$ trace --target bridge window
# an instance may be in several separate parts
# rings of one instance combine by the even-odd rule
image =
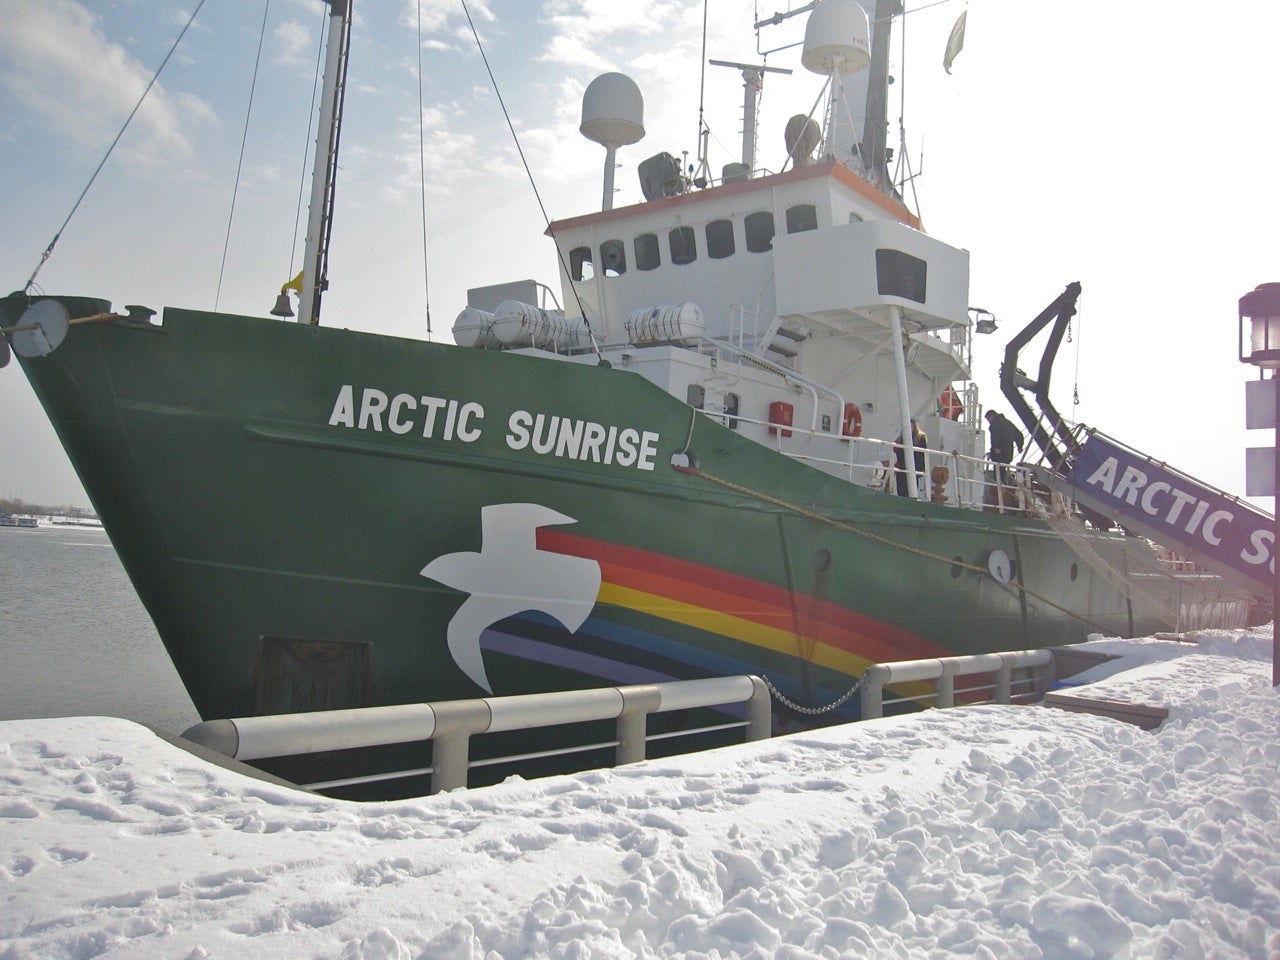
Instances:
[[[876,250],[877,289],[879,294],[907,299],[919,303],[926,303],[927,277],[927,262],[898,250],[882,248]]]
[[[816,205],[812,204],[803,204],[789,208],[786,212],[787,233],[792,234],[817,229]]]
[[[747,251],[755,253],[771,251],[775,230],[773,214],[769,211],[757,211],[747,215],[744,221]]]
[[[692,227],[677,227],[669,232],[669,242],[672,264],[683,265],[694,262],[697,256],[696,247],[696,236]]]
[[[635,261],[637,269],[644,271],[649,271],[657,268],[661,264],[658,237],[654,234],[648,233],[637,236],[634,241]]]
[[[614,239],[603,242],[600,251],[603,272],[606,277],[614,277],[624,275],[627,268],[625,250],[625,246],[621,240]]]
[[[732,256],[735,251],[735,244],[732,221],[725,219],[709,222],[705,229],[706,235],[707,253],[710,258],[721,259]]]
[[[592,259],[592,252],[590,247],[583,246],[574,248],[569,253],[571,279],[575,281],[580,281],[594,279],[594,265]]]

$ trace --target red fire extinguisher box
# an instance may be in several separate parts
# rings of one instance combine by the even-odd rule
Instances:
[[[793,424],[794,414],[794,405],[784,401],[775,401],[770,404],[769,411],[769,423],[778,425],[768,427],[771,435],[776,435],[781,427],[789,427]],[[781,433],[784,438],[792,436],[792,431],[788,429],[781,429]]]

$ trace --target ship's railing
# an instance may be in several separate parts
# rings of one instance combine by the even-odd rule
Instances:
[[[821,407],[820,397],[827,398],[835,417],[841,417],[845,408],[845,401],[843,395],[827,386],[807,378],[767,358],[762,357],[724,341],[716,340],[702,340],[702,344],[714,353],[728,353],[730,358],[739,363],[748,363],[773,373],[790,385],[801,387],[812,397],[812,406],[810,431],[817,434]]]
[[[861,715],[864,720],[883,717],[885,705],[910,704],[943,708],[955,706],[958,698],[965,704],[1023,702],[1039,698],[1047,691],[1054,678],[1054,655],[1049,649],[1039,649],[878,664],[868,667],[861,683]],[[932,681],[932,689],[922,693],[884,695],[887,685]]]
[[[652,684],[535,694],[205,721],[185,731],[182,737],[232,759],[247,761],[428,741],[432,742],[431,766],[299,785],[315,791],[430,775],[430,792],[466,787],[470,768],[539,759],[613,747],[617,765],[644,760],[649,741],[742,728],[748,741],[766,739],[771,735],[771,706],[768,688],[760,677],[743,675]],[[616,720],[615,737],[606,741],[519,755],[470,760],[470,741],[473,736],[603,720]],[[722,707],[745,704],[747,719],[653,735],[647,733],[647,719],[651,714],[708,707]]]
[[[896,466],[898,450],[905,450],[905,445],[875,438],[841,436],[830,431],[796,425],[780,426],[773,422],[743,415],[704,410],[704,416],[726,423],[746,424],[772,430],[772,447],[783,456],[813,465],[855,484],[892,493],[897,489],[896,477],[906,471]],[[1031,489],[1031,471],[1029,466],[1018,464],[1003,465],[983,458],[925,448],[925,468],[917,483],[919,498],[968,509],[1010,513],[1029,513],[1025,491]],[[843,449],[844,456],[838,458],[813,452],[812,443],[802,447],[802,441],[830,441],[829,450]],[[947,467],[947,479],[934,481],[934,467]],[[789,443],[786,433],[793,435]]]

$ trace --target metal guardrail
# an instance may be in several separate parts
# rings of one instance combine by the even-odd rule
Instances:
[[[645,760],[648,740],[666,739],[672,734],[647,736],[646,721],[650,714],[695,708],[746,704],[747,720],[679,731],[679,736],[743,727],[750,742],[771,736],[771,703],[767,686],[760,677],[745,675],[651,684],[514,696],[362,708],[207,721],[189,728],[182,737],[231,758],[244,761],[425,741],[433,743],[432,767],[301,785],[305,789],[318,790],[430,774],[432,793],[466,786],[469,768],[512,760],[533,759],[613,746],[617,765]],[[469,753],[471,736],[611,718],[617,721],[614,741],[471,763]]]
[[[1014,687],[1030,687],[1026,694],[1043,694],[1054,677],[1054,656],[1049,649],[1018,651],[876,664],[867,668],[861,685],[861,714],[863,720],[881,718],[885,703],[916,702],[942,708],[954,706],[956,693],[968,694],[990,691],[993,696],[982,702],[1011,703]],[[914,681],[934,681],[934,693],[914,696],[883,696],[886,685]],[[992,682],[956,689],[955,678],[993,675]],[[1013,670],[1028,668],[1034,672],[1025,679],[1013,680]]]

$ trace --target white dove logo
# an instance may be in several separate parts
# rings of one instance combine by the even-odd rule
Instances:
[[[536,545],[536,528],[546,525],[576,523],[575,519],[533,502],[489,505],[481,510],[482,543],[480,552],[460,552],[439,556],[420,571],[421,575],[470,594],[453,616],[446,631],[449,651],[460,669],[487,692],[492,693],[480,648],[480,633],[493,624],[521,611],[536,610],[554,617],[572,633],[580,627],[594,607],[602,579],[597,561],[539,550]]]

